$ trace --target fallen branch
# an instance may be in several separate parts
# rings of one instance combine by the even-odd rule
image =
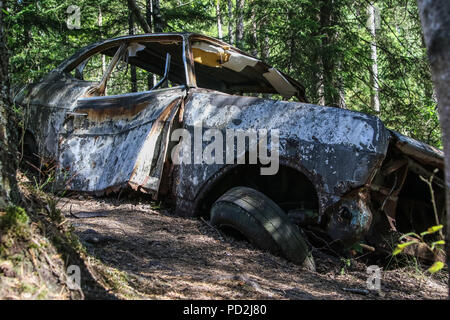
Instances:
[[[72,205],[71,205],[69,210],[69,214],[74,217],[78,219],[79,219],[79,217],[72,213]]]
[[[213,226],[207,221],[202,217],[199,218],[204,222],[204,223],[217,232],[221,241],[224,241],[224,237],[223,236],[219,230]]]

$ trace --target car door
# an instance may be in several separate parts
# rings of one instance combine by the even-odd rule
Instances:
[[[58,134],[62,127],[68,113],[72,112],[72,107],[78,99],[92,84],[87,81],[83,81],[76,79],[65,73],[51,72],[39,82],[25,85],[17,94],[14,98],[14,103],[21,106],[24,111],[24,127],[27,134],[29,134],[33,141],[33,150],[39,154],[42,162],[49,162],[56,159],[58,151]]]
[[[124,41],[113,48],[114,54],[110,50],[104,53],[108,58],[106,65],[104,57],[100,57],[101,64],[96,64],[103,71],[95,70],[91,71],[101,75],[96,81],[86,80],[94,83],[84,94],[78,98],[71,113],[67,115],[63,129],[60,133],[58,152],[59,166],[57,177],[58,184],[66,189],[102,193],[117,191],[126,186],[157,196],[166,159],[169,136],[173,120],[181,105],[186,92],[185,86],[168,79],[180,79],[175,76],[170,77],[170,65],[175,73],[183,62],[177,59],[183,55],[176,52],[176,42],[169,47],[156,43],[143,43]],[[161,81],[149,91],[146,82],[151,75],[148,70],[159,71]],[[89,64],[85,60],[77,72],[85,71]],[[154,58],[153,68],[146,64],[150,57]],[[134,83],[128,85],[129,76],[134,77]],[[165,63],[173,56],[171,63]],[[167,78],[160,72],[164,70]],[[165,88],[157,85],[162,84]]]

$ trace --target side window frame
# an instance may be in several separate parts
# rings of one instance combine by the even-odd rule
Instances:
[[[154,35],[149,37],[138,37],[140,36],[128,37],[119,41],[112,41],[107,44],[103,43],[92,48],[83,54],[66,62],[65,66],[62,66],[62,72],[69,73],[75,71],[75,78],[81,81],[86,81],[83,76],[84,69],[89,61],[93,56],[113,47],[118,47],[117,51],[125,43],[127,48],[131,42],[155,42],[171,40],[175,38],[180,42],[179,46],[180,46],[182,62],[184,66],[184,74],[183,76],[185,84],[179,83],[188,87],[197,87],[195,77],[192,52],[190,46],[189,35]]]
[[[114,69],[121,58],[126,51],[130,43],[126,42],[122,42],[118,48],[104,73],[103,72],[102,77],[99,83],[93,86],[88,89],[86,93],[87,95],[104,96],[107,84],[108,81]]]

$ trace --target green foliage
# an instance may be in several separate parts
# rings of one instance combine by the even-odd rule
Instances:
[[[440,261],[436,261],[428,270],[428,272],[429,272],[433,274],[437,272],[442,269],[443,269],[444,265],[444,263]]]
[[[348,269],[351,265],[351,259],[345,258],[340,258],[342,264],[343,264],[341,268],[340,273],[341,275],[345,275]]]
[[[397,245],[392,254],[394,256],[395,256],[403,252],[405,248],[413,244],[421,243],[426,245],[430,251],[437,255],[438,251],[442,249],[445,244],[445,240],[439,240],[432,242],[430,246],[423,238],[427,235],[431,235],[437,232],[443,228],[443,225],[436,225],[438,226],[433,226],[429,228],[425,231],[419,234],[412,232],[402,235],[399,239],[399,241],[408,237],[413,238],[413,240],[406,242],[397,244]],[[443,263],[437,260],[427,271],[431,273],[436,273],[444,267]]]
[[[1,215],[0,225],[0,229],[5,230],[7,230],[11,228],[24,226],[28,224],[29,220],[29,218],[26,212],[23,208],[16,206],[8,206],[5,213],[2,217]]]
[[[362,248],[361,243],[355,243],[351,248],[351,250],[355,250],[356,252],[361,254],[362,252],[363,254],[363,246]]]

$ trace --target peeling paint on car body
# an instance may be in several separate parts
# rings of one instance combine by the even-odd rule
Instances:
[[[317,189],[321,200],[321,212],[334,203],[344,194],[352,189],[368,183],[377,164],[384,158],[390,138],[389,133],[378,118],[356,112],[302,103],[279,101],[249,97],[237,97],[216,92],[204,93],[193,90],[187,104],[183,123],[193,136],[194,126],[201,121],[203,129],[216,128],[223,132],[227,129],[241,130],[278,129],[280,133],[280,158],[289,161],[295,161],[302,170],[315,177]],[[209,165],[181,164],[180,169],[182,178],[178,186],[178,196],[184,199],[194,199],[206,182],[225,165]],[[289,141],[296,141],[296,146],[289,145]],[[239,119],[239,125],[232,120]],[[355,159],[355,151],[359,152]]]
[[[101,192],[115,186],[138,185],[144,190],[157,194],[158,189],[159,173],[155,177],[151,174],[152,168],[162,152],[158,146],[164,133],[164,127],[167,131],[168,122],[172,121],[180,100],[186,91],[182,88],[176,89],[159,90],[151,93],[140,94],[134,94],[132,98],[134,105],[142,104],[146,105],[132,119],[118,120],[111,116],[107,119],[103,119],[99,121],[97,117],[79,117],[72,120],[79,123],[74,124],[67,122],[65,128],[65,137],[59,147],[59,158],[60,170],[57,174],[61,184],[68,180],[65,187],[71,190],[93,192]],[[88,113],[87,108],[77,107],[75,111]]]
[[[185,128],[193,137],[196,125],[201,124],[203,132],[209,129],[217,129],[225,135],[226,130],[278,130],[280,134],[280,164],[302,174],[311,184],[318,198],[317,223],[323,227],[331,238],[339,238],[348,244],[354,243],[372,230],[374,217],[380,211],[395,222],[395,213],[408,172],[427,175],[435,168],[443,169],[443,153],[435,148],[387,129],[379,118],[358,112],[306,103],[303,86],[293,79],[259,60],[217,39],[190,33],[173,34],[151,34],[123,37],[101,41],[84,48],[65,61],[38,83],[25,86],[15,98],[15,102],[23,106],[31,120],[28,129],[35,138],[41,156],[57,161],[57,183],[60,188],[101,194],[118,191],[126,187],[149,194],[155,199],[174,199],[176,213],[187,215],[200,214],[202,204],[223,176],[242,165],[234,164],[210,164],[200,163],[174,165],[169,157],[173,145],[170,141],[170,135],[175,128]],[[180,86],[114,96],[90,96],[85,93],[96,83],[76,79],[67,73],[91,56],[105,49],[127,45],[132,57],[137,57],[146,52],[145,44],[158,43],[180,46],[182,65],[177,66],[179,73],[170,76],[180,82]],[[245,88],[262,93],[277,93],[285,97],[296,96],[300,102],[281,101],[230,94],[230,90],[239,90],[208,77],[208,72],[235,72],[236,81],[243,72],[244,78],[258,69],[254,85]],[[203,56],[194,56],[193,49],[207,51]],[[201,141],[203,149],[209,142]],[[164,71],[161,65],[154,70]],[[442,184],[437,176],[436,184]],[[202,83],[210,87],[201,87]]]

